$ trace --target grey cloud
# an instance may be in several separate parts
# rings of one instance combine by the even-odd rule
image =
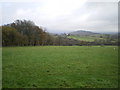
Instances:
[[[117,27],[118,23],[117,24],[118,18],[118,5],[117,3],[109,2],[91,2],[87,3],[81,7],[76,8],[76,9],[67,15],[65,15],[53,17],[52,18],[48,15],[43,15],[45,14],[41,10],[43,7],[45,3],[13,3],[4,5],[3,10],[4,10],[3,15],[3,23],[8,23],[13,21],[17,19],[29,19],[33,21],[38,25],[41,26],[46,27],[48,31],[53,32],[70,32],[74,30],[84,29],[88,30],[97,31],[95,32],[106,31],[117,31]],[[23,13],[20,15],[19,15],[16,13],[20,10],[18,9],[22,9],[24,13]],[[8,14],[9,12],[9,16]]]

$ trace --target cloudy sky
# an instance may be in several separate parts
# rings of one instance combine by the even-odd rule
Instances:
[[[2,17],[2,21],[1,25],[6,24],[13,22],[18,19],[23,20],[29,20],[33,21],[36,25],[41,26],[46,28],[48,32],[55,33],[61,33],[65,32],[65,33],[78,30],[87,30],[97,32],[117,32],[118,30],[118,0],[29,0],[29,3],[28,0],[1,0],[0,3],[1,4],[0,17]]]

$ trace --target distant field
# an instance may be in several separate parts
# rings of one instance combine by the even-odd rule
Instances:
[[[90,47],[84,46],[38,46],[34,47],[5,47],[4,46],[2,55],[3,61],[3,79],[2,84],[3,82],[3,88],[116,88],[118,84],[118,52],[117,54],[118,47],[114,46],[103,46],[105,47],[95,46]]]
[[[70,38],[78,40],[87,41],[92,42],[96,39],[100,39],[100,35],[92,35],[88,36],[68,36],[68,38]]]

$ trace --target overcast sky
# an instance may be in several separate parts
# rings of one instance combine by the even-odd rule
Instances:
[[[94,0],[93,1],[87,0],[37,0],[37,2],[30,0],[29,2],[24,0],[18,0],[14,1],[14,0],[8,2],[8,0],[2,0],[0,3],[2,6],[1,8],[0,15],[2,15],[2,25],[5,24],[7,24],[13,22],[18,19],[23,20],[29,20],[33,21],[36,25],[41,26],[46,28],[48,32],[55,33],[59,32],[63,33],[79,30],[87,30],[97,32],[117,32],[118,30],[118,4],[117,0]]]

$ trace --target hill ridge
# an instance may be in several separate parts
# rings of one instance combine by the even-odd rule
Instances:
[[[82,30],[79,30],[71,32],[68,34],[73,35],[83,35],[81,36],[89,35],[98,34],[100,33],[91,32],[93,31]]]

